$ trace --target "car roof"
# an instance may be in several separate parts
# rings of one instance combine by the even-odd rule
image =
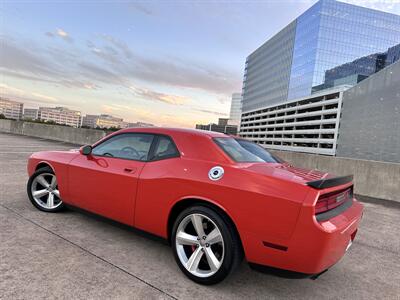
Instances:
[[[190,135],[207,136],[211,138],[216,137],[230,137],[227,135],[222,133],[210,131],[201,130],[195,129],[177,128],[155,127],[138,127],[134,128],[129,128],[120,130],[119,132],[135,132],[152,133],[156,134],[175,135]]]

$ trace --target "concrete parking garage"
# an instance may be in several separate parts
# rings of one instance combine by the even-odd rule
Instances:
[[[73,148],[74,145],[25,136],[0,133],[0,299],[21,298],[83,298],[87,299],[102,298],[126,298],[227,299],[239,298],[256,299],[292,298],[309,299],[399,299],[400,291],[400,206],[396,203],[374,201],[366,203],[364,217],[355,243],[343,259],[328,271],[315,280],[282,278],[275,273],[263,273],[252,271],[245,262],[235,274],[219,285],[208,287],[196,285],[183,275],[174,261],[171,250],[168,245],[141,235],[134,231],[83,213],[70,210],[55,214],[46,214],[35,209],[30,203],[26,194],[26,161],[32,152],[44,150],[60,150]]]

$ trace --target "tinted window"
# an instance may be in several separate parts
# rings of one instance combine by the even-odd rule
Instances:
[[[165,159],[165,158],[178,157],[179,153],[175,145],[172,140],[168,137],[164,136],[159,136],[158,139],[157,145],[154,151],[154,155],[152,159],[154,160]]]
[[[95,147],[92,151],[93,155],[113,157],[127,159],[145,161],[148,159],[149,150],[153,140],[155,136],[147,134],[123,134],[117,135],[107,140]]]
[[[271,155],[267,150],[256,144],[252,142],[246,140],[230,138],[214,138],[215,142],[234,160],[238,162],[270,162],[275,163],[280,161],[279,159]]]

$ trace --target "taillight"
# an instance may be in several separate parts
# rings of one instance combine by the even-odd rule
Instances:
[[[352,188],[348,188],[348,189],[337,192],[321,195],[317,201],[315,207],[315,214],[319,214],[325,212],[334,208],[353,198],[353,195]]]

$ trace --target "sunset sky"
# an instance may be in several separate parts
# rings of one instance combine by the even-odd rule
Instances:
[[[10,99],[24,101],[26,107],[51,106],[64,106],[90,114],[105,113],[120,117],[132,122],[141,121],[170,126],[192,127],[197,123],[208,123],[228,115],[231,93],[241,91],[243,69],[246,56],[299,15],[316,1],[182,1],[57,1],[3,1],[0,5],[0,94]],[[400,0],[387,1],[346,1],[356,4],[400,14]]]

